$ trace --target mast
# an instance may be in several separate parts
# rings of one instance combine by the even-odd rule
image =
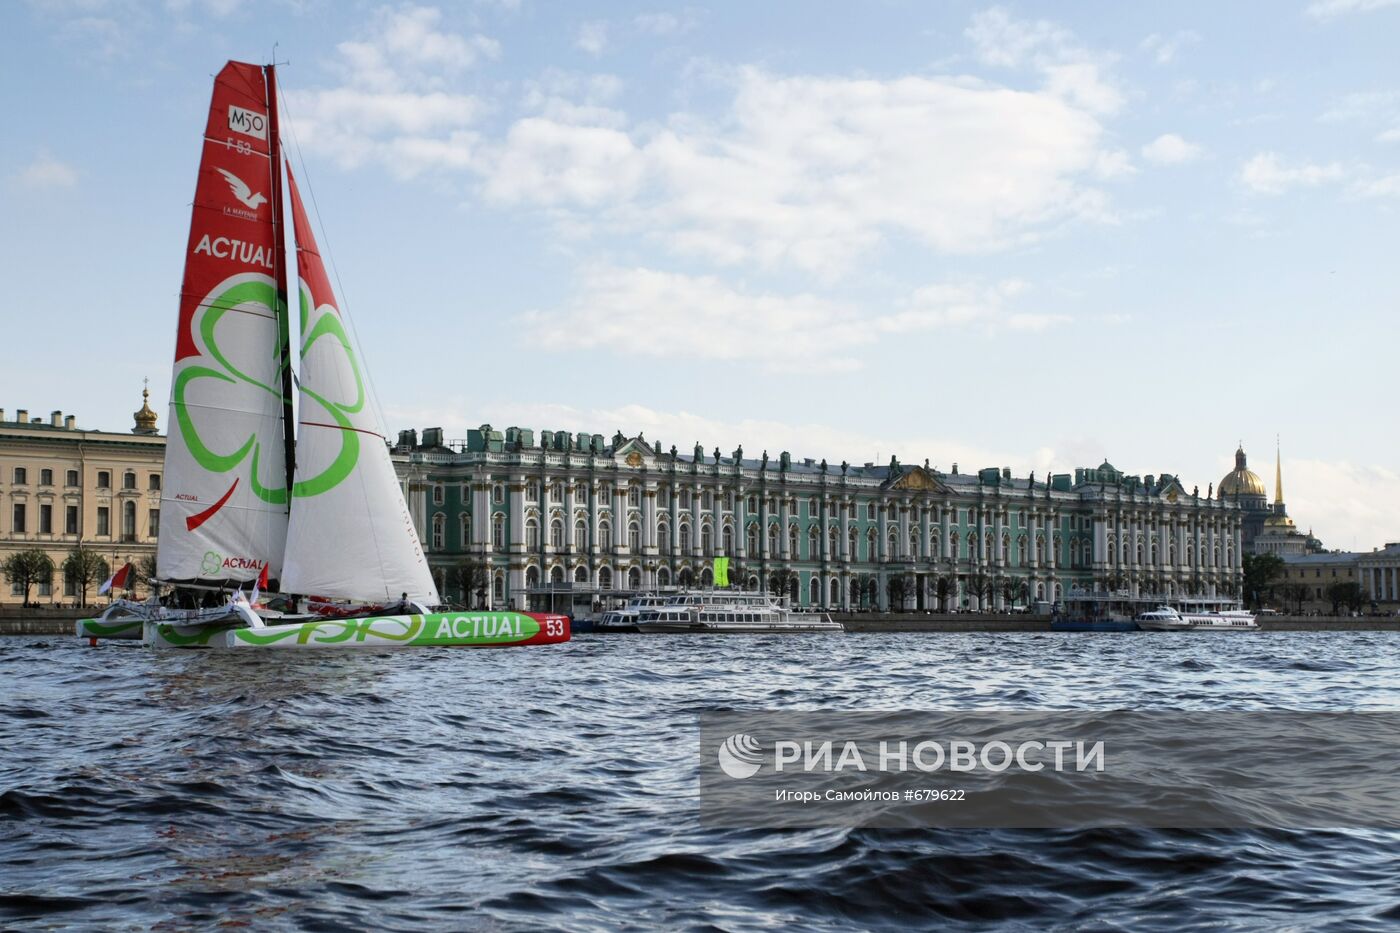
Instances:
[[[289,507],[295,472],[295,424],[293,412],[293,378],[290,349],[290,337],[285,228],[283,213],[282,166],[279,125],[279,112],[275,64],[264,66],[266,80],[269,115],[269,153],[272,167],[271,180],[272,218],[274,237],[277,314],[279,320],[281,384],[283,399],[283,442]]]

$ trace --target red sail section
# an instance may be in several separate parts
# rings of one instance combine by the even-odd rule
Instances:
[[[273,275],[277,261],[274,245],[270,116],[263,69],[256,65],[230,61],[216,77],[195,195],[182,290],[176,352],[176,362],[199,353],[193,329],[199,306],[220,282],[240,273]]]
[[[330,305],[339,316],[340,311],[330,284],[301,199],[291,171],[291,165],[287,164],[287,176],[292,205],[293,225],[296,244],[298,273],[302,283],[310,291],[312,309]]]
[[[266,568],[270,580],[280,579],[290,494],[287,468],[284,377],[286,372],[285,301],[278,296],[283,261],[278,255],[275,230],[281,223],[274,173],[277,152],[267,76],[259,65],[229,62],[217,76],[205,130],[181,290],[162,496],[163,526],[157,549],[157,571],[163,580],[230,586],[253,582]]]

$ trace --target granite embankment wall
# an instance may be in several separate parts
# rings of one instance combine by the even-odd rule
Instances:
[[[94,617],[102,611],[102,607],[92,607],[85,609],[63,609],[4,607],[0,609],[0,635],[57,634],[73,634],[76,619]]]
[[[845,624],[850,632],[1049,632],[1049,616],[1001,614],[968,614],[906,613],[898,614],[857,613],[853,614],[832,614],[832,618]],[[1400,617],[1363,617],[1359,618],[1264,616],[1258,619],[1261,631],[1316,631],[1337,632],[1360,631],[1400,631]]]

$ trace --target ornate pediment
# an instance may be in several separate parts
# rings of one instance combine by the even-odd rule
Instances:
[[[620,465],[635,469],[639,469],[653,461],[656,455],[650,444],[646,442],[643,436],[626,440],[616,447],[613,453],[614,458]]]
[[[946,492],[946,487],[936,479],[930,471],[918,466],[904,467],[899,474],[890,478],[885,484],[885,488],[895,490],[903,490],[937,492]]]

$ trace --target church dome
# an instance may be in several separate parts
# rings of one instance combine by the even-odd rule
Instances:
[[[1252,496],[1267,497],[1266,489],[1259,476],[1247,468],[1246,456],[1241,446],[1235,453],[1236,468],[1222,479],[1218,487],[1218,493],[1223,496]]]
[[[142,408],[133,415],[135,426],[132,430],[137,434],[157,434],[157,415],[149,406],[149,394],[148,389],[143,388],[143,401]]]

